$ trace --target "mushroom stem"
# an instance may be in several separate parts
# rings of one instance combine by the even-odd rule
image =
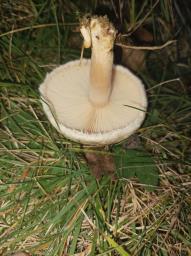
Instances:
[[[112,50],[106,51],[100,51],[102,50],[92,48],[91,64],[90,73],[90,80],[89,97],[90,101],[96,106],[100,106],[100,107],[105,105],[109,102],[112,86],[111,81],[112,83],[112,78],[113,58],[113,52]]]
[[[102,17],[93,16],[91,19],[84,17],[81,21],[81,25],[80,30],[84,39],[84,47],[87,48],[92,47],[92,51],[90,73],[90,77],[89,100],[94,106],[99,107],[105,106],[108,102],[111,94],[112,86],[112,80],[113,58],[113,50],[114,42],[116,35],[116,31],[114,27],[111,23],[106,16]]]

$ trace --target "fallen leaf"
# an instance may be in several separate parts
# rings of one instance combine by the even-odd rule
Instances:
[[[141,50],[136,50],[132,49],[122,48],[122,64],[127,67],[131,69],[132,70],[137,72],[139,69],[139,71],[145,69],[146,66],[145,61],[145,51]]]
[[[154,38],[153,39],[153,34],[146,29],[147,28],[141,27],[137,29],[134,33],[135,37],[139,40],[143,42],[149,42],[147,43],[153,42]]]
[[[101,159],[100,157],[101,168],[103,169],[104,173],[104,174],[108,174],[112,179],[113,181],[115,178],[115,172],[116,168],[114,159],[112,155],[104,154],[106,155],[102,155]]]
[[[92,152],[85,152],[85,157],[88,165],[93,175],[98,179],[99,179],[104,175],[108,175],[113,179],[115,179],[115,171],[116,169],[114,160],[112,156],[106,153]]]

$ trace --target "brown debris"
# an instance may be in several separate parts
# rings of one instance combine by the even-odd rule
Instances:
[[[145,69],[146,64],[145,63],[145,52],[143,50],[139,50],[129,49],[122,48],[122,61],[123,65],[131,69],[132,70],[137,72],[138,71]]]
[[[88,165],[92,173],[95,177],[96,179],[100,179],[102,175],[109,175],[113,181],[115,178],[115,171],[116,169],[114,161],[113,156],[106,153],[105,154],[102,152],[85,152],[85,157]]]
[[[154,39],[154,38],[153,34],[146,29],[147,28],[141,27],[137,29],[134,33],[135,37],[139,40],[143,42],[152,43]]]

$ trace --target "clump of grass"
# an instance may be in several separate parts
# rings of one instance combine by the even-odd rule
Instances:
[[[190,88],[190,51],[184,52],[190,35],[190,28],[185,26],[189,10],[180,8],[180,1],[154,1],[144,1],[144,5],[137,1],[118,1],[108,1],[110,10],[114,13],[123,34],[133,36],[137,27],[144,25],[154,36],[154,41],[148,46],[157,45],[176,38],[177,44],[158,51],[146,52],[145,57],[145,69],[138,72],[146,84],[150,105],[148,115],[143,127],[139,131],[137,135],[145,152],[151,154],[159,171],[160,184],[151,192],[145,191],[145,185],[140,183],[136,178],[120,178],[113,182],[106,177],[98,182],[92,177],[82,157],[83,150],[78,144],[70,142],[56,132],[49,123],[43,113],[39,98],[38,87],[47,72],[59,64],[80,56],[80,38],[76,37],[75,29],[78,16],[86,12],[96,11],[97,6],[106,1],[92,1],[88,9],[83,1],[64,1],[63,5],[58,1],[25,1],[24,8],[11,1],[4,1],[0,12],[4,22],[0,37],[0,92],[1,102],[0,151],[0,255],[10,255],[15,252],[24,251],[34,255],[189,255],[191,243],[190,236],[190,191],[190,111],[191,105],[189,96]],[[128,154],[126,141],[119,146]],[[79,47],[73,46],[73,36],[79,41]],[[137,45],[142,45],[133,38]]]

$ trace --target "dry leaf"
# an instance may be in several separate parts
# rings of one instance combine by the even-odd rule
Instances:
[[[135,37],[139,40],[143,42],[147,42],[149,43],[153,42],[154,38],[153,39],[153,34],[149,32],[146,28],[142,27],[138,28],[134,33]]]
[[[100,159],[101,167],[104,171],[104,174],[108,174],[112,179],[113,181],[115,178],[115,172],[116,168],[113,156],[111,155],[105,154],[107,155],[102,155],[102,157]]]
[[[85,157],[88,165],[93,175],[98,179],[100,179],[102,175],[109,175],[113,180],[115,177],[115,165],[113,157],[110,155],[97,152],[85,152]]]
[[[141,50],[136,50],[132,49],[122,48],[122,64],[127,67],[131,69],[132,70],[137,72],[139,70],[145,69],[146,64],[145,63],[145,51]]]
[[[89,167],[92,173],[95,177],[96,179],[100,179],[103,174],[103,171],[101,167],[99,158],[97,154],[93,152],[86,152],[85,155],[86,160]]]

